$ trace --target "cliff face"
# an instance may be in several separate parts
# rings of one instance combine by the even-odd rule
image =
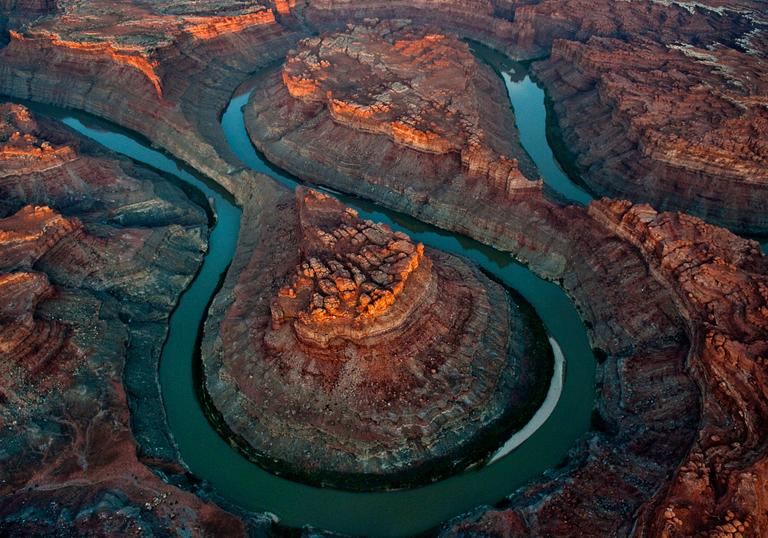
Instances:
[[[455,38],[400,23],[369,23],[341,33],[303,40],[295,53],[290,55],[282,71],[268,70],[256,81],[247,113],[247,125],[255,144],[279,165],[300,157],[321,165],[344,162],[344,174],[382,177],[406,188],[424,185],[429,189],[441,184],[463,189],[465,184],[479,184],[482,189],[503,196],[524,196],[541,188],[541,182],[527,179],[536,175],[530,159],[515,142],[517,135],[513,125],[502,121],[509,114],[500,80],[490,69],[474,60],[466,45]]]
[[[0,42],[1,92],[81,108],[141,132],[237,194],[249,220],[224,293],[217,297],[206,338],[206,353],[227,348],[270,353],[278,375],[296,371],[297,357],[308,366],[295,375],[327,380],[341,374],[321,357],[329,314],[347,319],[332,330],[350,339],[367,329],[344,324],[370,305],[387,312],[408,301],[407,282],[432,284],[441,258],[437,253],[406,253],[408,271],[380,271],[379,302],[368,302],[350,267],[321,263],[333,280],[303,274],[313,258],[276,248],[274,236],[303,242],[294,202],[266,185],[251,197],[222,138],[218,115],[236,86],[257,69],[284,56],[307,22],[323,32],[372,16],[411,19],[483,41],[522,59],[553,54],[534,69],[552,96],[563,133],[593,189],[673,208],[685,208],[738,229],[757,231],[765,224],[764,148],[765,5],[751,0],[594,2],[581,0],[503,1],[278,1],[260,6],[238,2],[58,2],[59,16],[36,19],[52,5],[35,2],[0,3],[3,8],[25,6]],[[445,526],[445,534],[552,535],[764,535],[765,429],[765,263],[752,244],[690,217],[604,200],[588,209],[561,207],[542,199],[537,183],[493,181],[495,156],[508,155],[528,178],[537,175],[519,149],[498,78],[478,67],[470,69],[479,102],[460,105],[476,125],[441,132],[396,125],[368,113],[370,93],[306,99],[318,82],[335,92],[344,89],[326,78],[286,79],[277,68],[260,78],[247,114],[250,134],[272,160],[302,177],[352,192],[513,253],[543,276],[559,280],[578,305],[600,358],[595,428],[574,448],[569,461],[511,499],[503,509],[482,509]],[[5,265],[0,269],[0,330],[3,404],[3,446],[10,447],[3,466],[13,479],[2,485],[1,531],[19,534],[65,529],[121,534],[144,527],[237,535],[244,525],[211,505],[160,482],[136,458],[120,377],[121,365],[136,352],[141,322],[157,328],[199,260],[203,223],[199,210],[148,172],[64,140],[50,124],[34,135],[21,108],[0,125],[0,207]],[[295,56],[328,44],[326,61],[351,61],[348,76],[364,64],[389,76],[390,67],[343,56],[339,42],[352,32],[302,44]],[[414,73],[465,64],[458,46],[446,65],[406,66],[406,95],[388,94],[409,105]],[[476,128],[485,134],[478,154],[456,152]],[[362,403],[391,401],[389,377]],[[82,518],[50,506],[51,498],[60,505],[83,507]],[[323,383],[307,383],[307,399],[324,395]],[[382,327],[403,329],[393,317],[375,317]],[[367,374],[379,381],[399,359]],[[432,94],[425,117],[442,118]],[[17,515],[31,510],[37,519],[23,527]],[[156,288],[160,276],[173,282],[173,289]],[[276,218],[271,202],[295,220]],[[415,377],[393,386],[411,390]],[[173,460],[171,444],[157,455]],[[302,420],[322,422],[323,417],[299,414]],[[243,386],[254,391],[252,379],[240,377]],[[397,358],[400,347],[384,350]]]
[[[535,73],[549,89],[565,144],[577,155],[577,165],[584,171],[583,178],[594,190],[609,195],[648,200],[660,208],[685,208],[691,212],[732,229],[755,233],[768,232],[768,145],[763,134],[768,128],[768,88],[765,84],[768,65],[760,55],[747,54],[723,47],[700,48],[690,45],[660,45],[651,42],[627,43],[617,40],[593,38],[584,44],[567,41],[556,41],[549,60],[536,65]]]
[[[368,197],[446,228],[465,233],[529,261],[536,272],[561,279],[565,288],[572,294],[589,324],[593,343],[607,355],[598,372],[600,428],[575,448],[567,467],[512,499],[508,511],[481,511],[445,528],[446,533],[493,531],[501,533],[575,535],[586,532],[598,536],[631,534],[636,521],[630,516],[638,510],[672,521],[679,516],[668,518],[656,510],[659,492],[667,491],[669,474],[679,467],[698,435],[699,397],[708,389],[688,363],[692,356],[709,363],[708,353],[700,353],[699,334],[692,324],[689,311],[679,303],[678,292],[651,268],[653,263],[618,227],[607,223],[600,211],[556,207],[535,191],[500,197],[481,182],[444,180],[458,175],[459,163],[435,162],[431,157],[394,144],[358,125],[350,127],[325,115],[322,101],[285,96],[285,79],[267,73],[258,81],[246,119],[253,141],[273,161],[299,176]],[[760,143],[747,142],[751,151],[720,149],[720,154],[745,161],[728,165],[729,173],[746,177],[760,168]],[[704,34],[735,42],[738,31],[726,38],[717,19],[697,10],[677,19],[684,34],[710,20],[713,24]],[[623,143],[631,128],[602,133],[590,151],[609,151]],[[708,114],[692,104],[677,111],[667,105],[669,113],[690,114],[691,135],[708,129],[695,123]],[[759,103],[749,116],[729,123],[740,133],[759,128]],[[712,516],[711,530],[728,519],[744,524],[744,510],[731,507],[725,510],[722,521]],[[759,64],[745,63],[742,71],[728,74],[748,81],[760,69]],[[698,154],[699,163],[718,148],[717,136],[703,137],[709,146]],[[641,119],[649,129],[665,116],[660,109]],[[648,47],[658,47],[686,57],[686,52],[648,42]],[[601,115],[581,123],[601,129]],[[682,258],[695,265],[696,253],[686,252]],[[684,528],[702,530],[711,523],[697,527],[689,519]],[[662,135],[671,137],[671,128],[657,127]],[[677,198],[678,205],[688,203],[685,193]],[[669,76],[679,78],[685,63]],[[638,531],[653,535],[651,527],[642,526]],[[628,95],[618,85],[612,95]],[[669,26],[663,39],[670,39],[674,32]],[[753,98],[740,94],[746,107]],[[728,56],[729,51],[722,47],[714,52]],[[333,70],[331,61],[319,71]],[[623,156],[631,164],[642,159]],[[760,201],[759,185],[752,193]],[[631,81],[634,88],[641,87],[641,81]],[[692,311],[709,308],[700,303]],[[661,103],[670,99],[659,93]],[[615,24],[605,32],[616,32]],[[738,200],[748,202],[749,194]]]
[[[373,17],[385,19],[412,19],[422,24],[431,24],[446,31],[469,36],[504,50],[505,43],[514,38],[514,28],[510,21],[496,14],[510,11],[509,4],[518,4],[514,0],[498,2],[490,0],[421,0],[409,1],[397,0],[384,2],[377,0],[311,0],[301,11],[302,17],[313,26],[325,29],[343,27],[344,23],[351,20],[361,22],[365,19]]]
[[[503,152],[513,147],[509,142],[495,139],[496,134],[485,120],[490,113],[479,110],[497,91],[486,97],[487,87],[493,85],[492,75],[485,66],[478,64],[466,45],[456,38],[427,29],[413,29],[405,22],[395,21],[356,26],[347,32],[303,40],[297,51],[289,55],[282,70],[282,80],[290,96],[304,103],[318,103],[324,105],[334,122],[354,130],[386,136],[397,146],[439,156],[458,156],[467,175],[485,180],[506,191],[531,187],[519,170],[517,161],[495,151]],[[532,168],[523,152],[517,152],[523,160],[528,172],[532,174]]]
[[[720,2],[716,0],[706,0],[694,3],[681,1],[660,2],[648,1],[619,2],[582,0],[513,0],[497,1],[483,0],[397,1],[363,0],[310,0],[302,12],[306,20],[320,29],[338,26],[349,20],[358,21],[371,17],[389,19],[408,18],[422,24],[434,24],[448,31],[475,39],[501,50],[518,59],[531,59],[545,56],[555,39],[562,38],[583,41],[592,36],[624,38],[628,35],[643,36],[666,43],[698,41],[704,43],[715,41],[731,43],[755,27],[753,20],[764,16],[764,6],[758,1]]]
[[[648,206],[634,206],[620,202],[601,202],[590,209],[639,248],[647,259],[650,270],[674,292],[691,328],[692,344],[689,366],[702,394],[703,408],[697,438],[668,488],[655,504],[646,507],[641,518],[641,533],[649,535],[686,536],[703,531],[715,537],[738,532],[759,537],[768,531],[768,522],[762,508],[765,498],[768,409],[766,405],[766,354],[768,350],[768,261],[761,254],[757,242],[745,240],[688,215],[657,212]]]
[[[696,249],[677,251],[666,275],[656,268],[653,254],[662,247],[647,246],[638,250],[636,239],[604,214],[608,201],[595,204],[587,211],[577,208],[561,208],[544,201],[538,192],[494,198],[480,182],[444,183],[424,181],[425,173],[398,177],[398,160],[385,157],[396,152],[369,129],[321,121],[324,103],[310,97],[312,89],[290,102],[279,87],[286,82],[268,73],[258,86],[246,118],[254,143],[276,162],[298,176],[369,197],[439,225],[468,234],[527,259],[537,271],[562,280],[592,326],[592,339],[608,355],[600,367],[598,408],[603,431],[595,432],[574,450],[568,467],[512,499],[508,511],[481,511],[445,528],[447,534],[496,530],[501,533],[574,535],[585,530],[595,535],[629,534],[635,522],[630,515],[641,508],[648,522],[640,530],[653,536],[659,525],[679,525],[679,533],[733,524],[757,525],[754,509],[762,493],[743,493],[751,500],[719,500],[718,494],[697,498],[698,508],[672,486],[670,498],[691,511],[660,511],[657,493],[667,491],[669,475],[704,434],[710,406],[717,406],[719,417],[742,413],[761,393],[747,399],[740,407],[719,408],[720,398],[707,396],[717,361],[712,357],[717,341],[736,350],[720,332],[700,331],[701,312],[710,312],[711,289],[695,305],[686,305],[681,298],[698,292],[675,283],[678,267],[699,267],[698,260],[710,258]],[[755,244],[744,244],[754,258],[748,265],[756,275],[733,277],[716,271],[707,277],[729,283],[746,278],[744,286],[719,291],[723,296],[748,294],[751,311],[759,313],[764,301],[760,285],[748,283],[766,269],[761,268]],[[720,150],[731,159],[744,159],[743,164],[727,163],[731,174],[748,176],[760,170],[759,141],[752,152]],[[692,218],[667,216],[664,234],[686,234]],[[634,112],[633,119],[666,135],[671,130],[652,121],[664,115],[659,111],[645,117]],[[729,242],[726,231],[709,226],[701,241]],[[605,134],[596,147],[608,149],[622,142],[618,129]],[[749,342],[757,358],[764,349],[753,341],[764,329],[763,321],[753,322]],[[723,320],[746,307],[740,300],[723,304],[719,317]],[[754,453],[734,455],[732,461],[758,461],[765,449],[753,441]],[[702,477],[701,457],[694,456],[697,466],[688,463],[679,468],[692,488],[687,469]],[[743,431],[761,431],[761,404],[756,409]],[[341,139],[356,155],[328,146],[324,141]],[[697,285],[708,271],[686,276],[686,286]],[[698,155],[707,155],[724,136],[705,138],[710,147]],[[758,475],[760,463],[741,474],[743,481]],[[706,365],[707,374],[697,374],[694,360]],[[361,162],[387,162],[389,166],[364,167]],[[759,109],[753,109],[753,128],[759,125]],[[333,73],[332,61],[316,71]],[[751,78],[750,64],[744,64],[744,79]],[[705,513],[706,524],[696,525],[693,521]],[[704,406],[700,416],[697,403],[701,391]],[[695,106],[681,107],[681,114],[692,109],[696,120]],[[748,492],[742,482],[733,491]],[[615,89],[613,94],[626,97],[628,92]],[[397,154],[401,160],[409,151],[400,149]],[[714,506],[722,510],[722,517],[715,514]],[[578,86],[578,79],[563,77]]]
[[[355,212],[320,192],[298,189],[296,202],[278,201],[279,212],[263,209],[255,220],[246,219],[245,235],[221,297],[232,302],[215,304],[206,328],[203,359],[208,397],[226,425],[247,444],[245,452],[273,470],[310,481],[356,489],[411,484],[434,479],[478,459],[505,440],[509,432],[523,425],[546,395],[553,360],[539,320],[476,269],[457,258],[413,244],[404,234],[392,232],[388,227],[360,219]],[[258,233],[265,228],[282,239],[279,245]]]
[[[243,523],[216,507],[159,479],[138,457],[143,452],[133,438],[122,374],[137,352],[152,351],[157,362],[171,308],[196,271],[206,246],[206,214],[180,191],[155,174],[101,152],[18,105],[0,104],[0,294],[3,298],[0,310],[0,443],[3,447],[0,492],[0,532],[15,535],[60,533],[95,534],[123,534],[182,530],[197,534],[244,531]],[[165,452],[157,448],[154,463],[172,475],[181,471],[171,443]],[[152,401],[162,409],[158,394],[146,393],[130,397]]]
[[[334,18],[362,20],[367,16],[392,17],[407,16],[420,23],[436,18],[443,27],[490,44],[517,58],[551,57],[534,70],[553,101],[565,145],[570,150],[585,181],[597,194],[651,203],[661,209],[687,211],[739,232],[765,234],[766,190],[763,136],[765,117],[765,45],[761,30],[768,14],[759,2],[584,2],[580,0],[544,0],[540,2],[512,2],[502,6],[486,2],[392,3],[324,0],[309,3],[305,18],[324,29]],[[479,36],[470,21],[489,18]],[[494,22],[505,23],[502,31]]]
[[[516,30],[513,50],[527,51],[530,58],[547,55],[555,39],[565,39],[583,42],[594,36],[624,39],[631,37],[645,39],[664,44],[671,44],[679,42],[705,44],[714,42],[735,45],[738,38],[753,29],[756,16],[765,8],[758,2],[752,1],[736,2],[703,1],[699,2],[672,1],[666,2],[644,1],[636,2],[592,2],[588,0],[544,0],[519,7],[514,11],[514,25]]]
[[[595,479],[581,473],[565,486],[546,481],[512,500],[507,510],[480,511],[445,528],[444,534],[483,533],[510,535],[584,535],[689,536],[699,533],[709,536],[735,535],[762,536],[767,525],[760,506],[764,499],[765,446],[764,363],[768,317],[766,287],[766,262],[755,243],[681,213],[659,213],[647,206],[603,199],[590,205],[589,214],[606,230],[636,247],[647,267],[649,278],[667,290],[684,322],[692,344],[684,367],[698,387],[701,401],[701,418],[693,418],[697,431],[688,450],[670,482],[660,481],[663,487],[643,502],[638,521],[608,523],[600,516],[618,499],[628,500],[638,492],[637,485],[608,480],[601,488],[592,489]],[[638,462],[664,446],[661,439],[651,440],[660,423],[671,418],[670,412],[690,415],[696,406],[695,390],[686,404],[679,400],[675,412],[665,406],[682,395],[673,386],[669,359],[657,355],[653,360],[644,359],[643,370],[653,361],[661,369],[624,386],[621,407],[627,410],[628,396],[655,415],[657,421],[644,437],[647,444],[636,445]],[[599,491],[603,501],[596,504],[584,501]],[[642,386],[651,389],[642,396]]]
[[[245,117],[256,145],[294,174],[342,190],[359,194],[447,229],[463,233],[516,255],[540,274],[559,281],[574,298],[590,328],[592,341],[605,357],[598,372],[598,409],[602,431],[594,431],[574,449],[567,466],[514,499],[523,504],[542,497],[543,534],[576,533],[589,525],[597,535],[624,534],[632,523],[628,516],[654,496],[691,445],[698,416],[696,387],[685,369],[688,344],[684,319],[677,310],[673,295],[649,274],[645,261],[627,241],[602,225],[583,208],[558,206],[545,200],[538,189],[501,196],[482,181],[436,181],[431,178],[448,176],[443,170],[430,169],[431,175],[425,174],[423,160],[407,162],[421,172],[401,178],[393,173],[403,169],[380,135],[338,128],[332,120],[318,123],[318,105],[297,100],[285,105],[282,93],[273,86],[255,94]],[[336,154],[340,137],[357,153]],[[268,110],[285,112],[280,121],[265,121]],[[314,118],[311,129],[293,128],[308,116]],[[398,149],[398,159],[407,159],[410,150]],[[510,123],[509,117],[500,116],[495,121]],[[367,161],[365,167],[355,167],[356,160]],[[269,129],[270,136],[261,138],[262,129]],[[459,533],[465,523],[458,523],[454,530]],[[369,166],[384,161],[388,166]],[[469,525],[474,532],[482,527]],[[492,516],[478,515],[483,521]]]

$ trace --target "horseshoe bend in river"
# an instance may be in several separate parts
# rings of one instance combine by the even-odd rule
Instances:
[[[452,234],[357,198],[338,195],[345,204],[356,209],[365,218],[390,225],[426,245],[466,257],[525,298],[544,322],[555,353],[555,369],[545,401],[528,423],[502,446],[491,463],[416,489],[385,492],[359,493],[312,487],[277,477],[247,460],[221,438],[204,415],[197,396],[195,365],[198,333],[189,328],[202,328],[205,313],[235,252],[241,212],[226,194],[123,130],[79,113],[56,111],[65,124],[110,149],[176,177],[204,193],[215,209],[216,218],[203,266],[172,315],[170,332],[160,362],[162,391],[170,426],[183,458],[193,474],[211,483],[217,492],[246,509],[274,513],[282,523],[291,526],[310,525],[343,533],[364,534],[374,529],[382,535],[404,535],[424,531],[476,506],[495,503],[545,470],[561,462],[577,438],[589,428],[594,390],[594,360],[581,319],[565,293],[556,285],[541,279],[505,254],[467,238]],[[295,189],[297,182],[264,161],[253,148],[246,134],[241,109],[249,99],[249,92],[234,96],[221,121],[232,150],[247,165]],[[553,160],[546,164],[560,182],[563,176],[544,140],[544,93],[527,77],[521,82],[509,83],[515,106],[524,106],[541,122],[523,142],[539,158]]]
[[[542,0],[535,3],[311,0],[255,3],[143,2],[32,0],[0,8],[0,112],[0,535],[144,535],[224,536],[306,534],[394,536],[763,536],[768,422],[768,261],[758,240],[768,231],[768,155],[764,141],[768,11],[758,2],[696,2]]]

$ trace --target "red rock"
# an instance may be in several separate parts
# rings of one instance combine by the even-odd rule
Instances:
[[[140,133],[181,159],[232,188],[234,177],[230,174],[236,167],[221,158],[230,156],[219,123],[219,114],[236,88],[248,74],[284,55],[294,38],[293,32],[285,29],[275,18],[274,11],[263,5],[235,2],[206,7],[193,3],[181,6],[171,0],[156,2],[113,2],[109,0],[95,0],[84,3],[65,3],[55,16],[38,19],[28,26],[11,26],[10,42],[0,50],[0,91],[7,95],[85,110]]]
[[[533,178],[532,165],[526,153],[514,145],[517,135],[513,127],[501,121],[509,112],[503,106],[504,95],[500,80],[488,67],[477,62],[466,45],[458,40],[429,29],[415,29],[402,22],[370,23],[353,27],[346,32],[303,40],[296,52],[290,54],[280,75],[275,72],[267,72],[255,88],[248,113],[248,127],[255,144],[277,163],[288,157],[281,154],[298,139],[316,138],[318,146],[325,146],[316,159],[348,163],[368,175],[384,174],[404,183],[482,182],[488,189],[507,196],[522,196],[541,187],[541,181],[530,181],[520,168]],[[360,139],[380,150],[374,158],[357,150]],[[320,148],[306,147],[295,151],[312,152]]]
[[[591,207],[591,211],[615,227],[645,254],[652,272],[673,290],[688,322],[693,346],[689,359],[691,371],[701,391],[703,410],[698,437],[661,498],[645,506],[641,518],[641,533],[649,535],[684,536],[705,532],[715,535],[730,532],[727,513],[737,514],[755,536],[764,534],[768,526],[762,506],[767,496],[762,485],[768,478],[766,435],[768,428],[768,386],[765,369],[768,350],[768,261],[761,255],[758,244],[684,214],[658,213],[647,206],[632,206],[628,203],[603,201]]]
[[[169,312],[198,267],[205,244],[206,215],[180,192],[156,175],[94,148],[61,128],[52,129],[18,105],[0,104],[0,193],[0,444],[4,447],[0,487],[0,534],[21,535],[75,534],[116,535],[145,532],[186,532],[192,535],[245,533],[244,523],[218,507],[164,481],[143,461],[131,430],[128,398],[123,389],[123,373],[133,345],[160,350]],[[182,472],[177,461],[155,462],[168,474]],[[116,223],[122,219],[144,227],[131,229]],[[63,208],[83,218],[61,215],[56,208]],[[31,199],[48,206],[23,205]],[[161,330],[146,330],[157,323]]]
[[[492,169],[486,158],[450,162],[344,127],[324,116],[318,125],[274,145],[269,156],[296,174],[372,198],[515,254],[542,275],[561,280],[589,324],[592,342],[608,356],[598,369],[598,411],[607,432],[593,432],[574,448],[570,462],[510,500],[509,510],[484,510],[456,524],[455,533],[490,532],[524,535],[648,535],[744,532],[765,534],[758,506],[765,502],[758,487],[764,480],[764,379],[764,264],[749,244],[702,224],[627,204],[599,203],[589,211],[557,207],[534,191],[505,199],[461,177],[460,168]],[[639,144],[626,143],[633,131],[611,123],[612,113],[621,114],[624,94],[635,97],[626,110],[641,118],[645,104],[652,112],[643,126],[650,157],[669,170],[669,163],[702,173],[721,172],[718,159],[724,156],[742,177],[763,149],[733,152],[724,143],[731,127],[737,139],[762,126],[753,104],[763,97],[759,86],[765,40],[758,28],[764,5],[750,0],[703,0],[696,2],[587,2],[583,0],[399,2],[316,0],[298,6],[275,4],[275,12],[317,23],[323,31],[371,16],[406,16],[470,36],[526,59],[547,53],[556,38],[585,42],[594,35],[623,41],[594,40],[584,45],[557,44],[592,55],[590,69],[561,60],[549,89],[571,85],[590,97],[578,103],[598,107],[588,84],[614,86],[601,99],[616,106],[605,114],[592,114],[579,128],[594,127],[593,145],[578,154],[604,157],[624,147],[624,158],[589,161],[612,169],[647,165],[648,158],[637,158]],[[140,131],[231,189],[244,204],[269,204],[280,197],[273,193],[253,194],[232,174],[216,117],[241,79],[270,60],[283,57],[291,37],[279,24],[267,24],[206,39],[176,33],[171,2],[103,4],[81,3],[92,17],[49,18],[24,31],[24,47],[15,42],[0,53],[0,88],[6,93],[85,108]],[[150,80],[133,66],[110,58],[92,70],[73,53],[58,58],[47,42],[33,38],[37,31],[75,42],[95,39],[123,50],[128,42],[148,40],[139,47],[159,78],[164,97],[159,101]],[[286,124],[290,129],[318,115],[318,104],[289,101],[283,94],[263,99],[278,110],[258,111],[277,120],[264,122],[267,136],[251,131],[255,138],[271,139]],[[689,93],[667,88],[651,103],[646,80],[665,85],[669,74],[648,61],[658,57],[673,62]],[[690,139],[664,125],[663,104],[669,93],[685,105],[668,116],[692,122],[700,137]],[[722,114],[721,94],[749,109],[722,128],[701,119]],[[502,125],[485,130],[506,141],[511,118],[493,105],[482,105]],[[648,189],[649,195],[666,196],[677,205],[689,200],[667,184]],[[240,299],[259,296],[267,302],[273,293],[254,294],[256,283],[243,279],[236,288]],[[714,55],[716,65],[697,65],[684,51]],[[268,252],[252,231],[243,238],[244,253],[254,245]],[[692,210],[718,212],[717,203],[697,201]],[[259,91],[278,93],[284,86],[279,76]],[[624,52],[615,56],[593,54],[607,43]],[[505,102],[499,87],[480,92],[498,103]],[[728,86],[728,78],[751,82],[744,93]],[[623,173],[622,183],[614,179],[611,186],[625,189],[635,174]],[[713,87],[704,92],[689,83],[698,76]],[[740,225],[733,209],[716,218]],[[2,509],[21,510],[31,493]],[[750,192],[745,188],[732,196],[745,204]],[[269,324],[269,310],[262,304],[260,323]],[[287,275],[299,261],[298,255],[284,266]],[[695,49],[675,50],[679,42],[695,44]],[[271,224],[287,237],[296,230]],[[340,150],[329,151],[323,140],[333,140]],[[630,59],[629,66],[612,64],[618,57]],[[47,492],[36,495],[35,502],[48,503]],[[669,484],[669,477],[684,457],[685,461]],[[709,72],[718,65],[733,72]],[[230,342],[246,341],[242,333]]]

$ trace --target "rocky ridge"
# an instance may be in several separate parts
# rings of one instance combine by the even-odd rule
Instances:
[[[367,17],[408,17],[418,24],[435,24],[502,50],[515,59],[532,60],[552,55],[534,70],[549,93],[565,143],[562,161],[574,159],[573,174],[579,173],[598,195],[628,198],[636,202],[649,202],[662,209],[687,211],[739,232],[765,234],[765,183],[761,138],[764,92],[760,82],[765,68],[765,28],[768,17],[765,6],[753,1],[587,2],[580,0],[543,0],[539,2],[396,2],[322,0],[310,2],[303,15],[321,29],[337,27],[340,21],[362,21]],[[474,20],[485,19],[483,30],[478,32]],[[733,162],[732,155],[743,155]]]
[[[576,155],[576,163],[585,182],[594,190],[610,196],[627,196],[635,200],[647,200],[660,209],[683,208],[708,220],[736,230],[754,234],[768,231],[768,146],[762,133],[768,129],[768,93],[764,82],[768,68],[763,55],[752,55],[721,46],[702,47],[686,44],[663,45],[648,41],[628,43],[614,39],[593,38],[584,44],[568,41],[555,41],[550,59],[535,65],[535,74],[549,89],[565,145]]]
[[[507,112],[504,91],[494,73],[472,56],[466,44],[428,29],[410,27],[408,21],[374,22],[348,28],[346,32],[304,40],[289,58],[281,72],[270,70],[257,79],[246,115],[253,142],[274,162],[282,165],[298,153],[308,156],[316,150],[305,141],[317,137],[326,154],[316,165],[344,163],[344,174],[351,178],[357,175],[371,176],[374,168],[402,185],[443,182],[447,188],[465,189],[467,184],[480,184],[479,188],[504,196],[524,196],[541,188],[530,159],[515,142],[517,134],[513,126],[499,121]],[[323,140],[344,141],[330,148]]]
[[[643,251],[651,271],[673,290],[690,326],[692,345],[689,366],[702,394],[703,410],[697,438],[672,480],[670,486],[655,504],[647,507],[640,519],[641,532],[650,535],[686,536],[699,532],[710,536],[745,535],[761,536],[767,530],[762,511],[766,496],[766,441],[763,433],[768,425],[768,409],[766,405],[766,354],[768,350],[768,260],[762,255],[756,242],[743,239],[688,215],[676,213],[658,213],[649,206],[603,201],[589,209]]]
[[[297,337],[306,343],[327,347],[332,339],[340,337],[357,340],[380,333],[386,333],[398,327],[389,323],[373,329],[400,299],[412,274],[422,272],[419,268],[432,263],[424,258],[423,244],[414,245],[405,234],[393,232],[384,225],[360,220],[353,210],[346,210],[339,218],[337,209],[326,196],[313,192],[305,196],[301,203],[299,216],[303,233],[302,244],[302,262],[287,284],[281,287],[271,305],[272,328],[278,330],[283,324],[292,320]],[[402,309],[398,316],[400,324],[406,321],[412,309]],[[313,224],[313,220],[327,220],[331,222],[322,227]]]
[[[606,355],[598,373],[600,428],[573,450],[571,463],[510,500],[511,509],[499,512],[482,511],[446,528],[445,533],[484,532],[567,535],[581,533],[586,527],[597,536],[630,534],[634,523],[629,515],[640,509],[653,511],[656,495],[667,487],[667,475],[681,463],[697,434],[699,392],[708,390],[687,366],[699,349],[686,310],[679,305],[676,292],[651,269],[653,261],[616,227],[608,225],[598,209],[562,208],[543,199],[539,192],[493,198],[477,184],[466,183],[449,189],[440,181],[409,177],[407,183],[395,175],[397,160],[378,160],[390,150],[375,137],[362,131],[344,141],[360,159],[336,153],[322,141],[341,139],[340,132],[313,118],[310,128],[270,137],[262,127],[271,124],[290,130],[308,117],[317,118],[317,108],[287,105],[273,83],[254,93],[254,109],[245,112],[253,142],[273,160],[300,177],[318,181],[330,187],[370,197],[390,207],[444,227],[470,235],[527,260],[538,273],[562,279],[563,285],[574,297],[592,328],[591,339]],[[598,306],[589,294],[598,294],[603,301],[614,295],[623,299]],[[395,163],[393,167],[363,166],[361,161]],[[288,121],[266,121],[283,110]],[[687,252],[683,258],[690,261],[695,253]],[[631,301],[625,295],[634,289]]]
[[[249,73],[283,56],[296,38],[294,31],[281,24],[280,9],[270,5],[234,0],[212,3],[163,1],[159,2],[94,0],[86,2],[59,0],[56,15],[38,19],[28,25],[9,26],[9,42],[0,51],[0,94],[83,110],[140,133],[175,156],[234,190],[237,182],[232,174],[237,171],[219,125],[219,115],[235,89]]]

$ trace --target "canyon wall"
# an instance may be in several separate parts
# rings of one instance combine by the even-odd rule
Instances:
[[[219,116],[235,89],[249,73],[283,56],[296,37],[278,22],[272,9],[258,4],[246,6],[234,1],[207,8],[195,5],[177,6],[175,2],[141,3],[99,1],[62,4],[57,17],[42,19],[31,27],[12,29],[7,46],[0,50],[0,94],[83,110],[140,133],[170,153],[230,187],[237,169],[220,129]]]
[[[2,103],[0,109],[0,294],[0,435],[3,480],[0,486],[0,533],[12,535],[51,534],[121,534],[180,531],[196,535],[246,532],[245,523],[194,494],[167,484],[154,471],[185,480],[173,443],[165,429],[155,433],[151,448],[138,447],[133,432],[158,426],[145,422],[153,417],[165,428],[158,385],[142,393],[127,394],[122,377],[138,354],[149,354],[157,365],[171,310],[199,267],[207,242],[207,215],[178,189],[156,174],[99,150],[50,121],[32,115],[25,107]],[[152,406],[152,415],[129,416],[129,405]]]
[[[574,447],[567,462],[495,509],[485,507],[445,525],[443,534],[649,536],[765,534],[764,495],[766,266],[755,244],[691,217],[618,201],[597,201],[588,208],[563,207],[542,198],[539,184],[524,178],[526,189],[480,180],[491,166],[471,166],[459,156],[439,157],[333,120],[324,103],[296,101],[276,68],[261,74],[246,114],[250,136],[272,161],[300,177],[365,197],[511,253],[543,276],[560,282],[579,308],[599,360],[595,428]],[[217,118],[236,86],[257,69],[283,57],[308,24],[316,29],[342,29],[349,18],[409,16],[487,43],[521,59],[553,54],[533,69],[549,90],[564,139],[576,151],[574,166],[595,190],[675,209],[688,209],[736,229],[760,231],[765,223],[764,156],[764,4],[752,1],[646,2],[586,2],[582,0],[527,2],[354,2],[323,0],[248,7],[227,3],[210,12],[193,5],[122,3],[113,21],[114,2],[89,2],[83,8],[96,16],[83,20],[77,3],[60,3],[68,17],[44,18],[30,27],[13,26],[0,53],[0,92],[86,110],[136,130],[234,192],[253,219],[283,196],[270,183],[242,171],[226,146]],[[95,527],[125,533],[138,520],[153,529],[182,528],[201,533],[245,534],[244,523],[193,496],[162,483],[136,458],[119,370],[136,319],[160,326],[178,292],[191,276],[204,244],[200,214],[172,194],[147,195],[153,202],[104,209],[88,200],[104,200],[96,179],[78,180],[88,170],[105,171],[102,161],[86,161],[68,144],[29,142],[11,128],[0,155],[5,169],[22,178],[50,166],[52,181],[12,181],[0,206],[7,259],[0,285],[11,300],[0,312],[8,350],[2,397],[26,412],[5,418],[13,480],[3,492],[3,530],[20,533],[52,529],[58,511],[47,507],[52,494],[64,505],[100,506],[105,515],[125,503],[133,517],[84,516],[65,523],[81,533]],[[495,112],[481,122],[506,151],[520,151],[501,85],[485,76],[487,101],[478,106]],[[166,243],[184,254],[182,266],[168,268],[154,252]],[[137,175],[149,174],[122,161],[107,166],[108,178]],[[253,252],[277,227],[241,237],[241,248]],[[47,437],[42,444],[14,434],[31,419]],[[157,291],[151,282],[163,271],[174,274],[174,290]],[[164,494],[191,508],[194,518],[171,521],[175,506]],[[17,514],[33,505],[40,528],[23,527]],[[21,344],[30,335],[44,339],[33,354]],[[241,274],[249,258],[238,257],[230,275]],[[153,224],[145,230],[131,230],[151,215]],[[123,346],[104,349],[105,336]],[[176,218],[189,219],[180,229],[169,224]],[[101,482],[90,485],[86,465]],[[463,169],[482,170],[472,181]]]
[[[737,231],[754,234],[768,232],[768,143],[763,135],[768,127],[768,86],[764,85],[768,71],[764,56],[747,54],[723,47],[701,48],[690,45],[662,45],[647,41],[632,43],[611,39],[592,38],[585,44],[568,41],[555,41],[550,59],[536,64],[534,72],[546,86],[553,101],[563,142],[575,156],[575,164],[582,172],[582,178],[593,190],[611,196],[626,196],[636,200],[646,200],[661,209],[683,208],[710,221]]]

